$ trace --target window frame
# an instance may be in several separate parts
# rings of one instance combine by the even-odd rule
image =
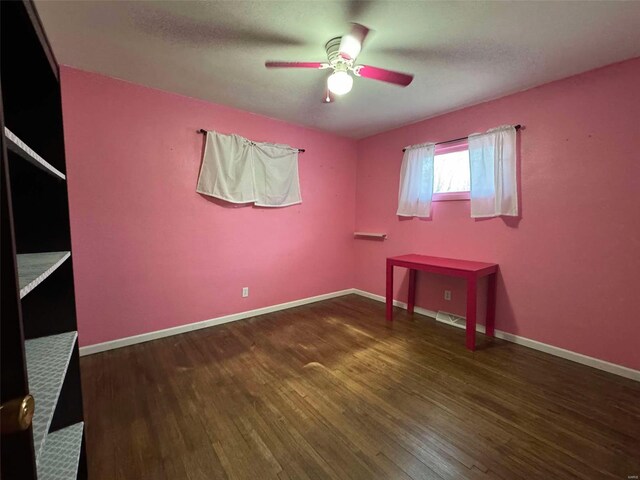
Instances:
[[[449,201],[470,201],[470,191],[464,191],[460,192],[455,192],[433,193],[432,196],[432,202]],[[468,150],[468,140],[464,139],[457,142],[443,145],[436,145],[434,156],[450,153],[453,153]],[[435,173],[434,178],[435,180]]]

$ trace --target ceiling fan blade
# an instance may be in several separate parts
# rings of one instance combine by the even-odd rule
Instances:
[[[413,75],[365,65],[361,65],[354,68],[354,73],[359,76],[372,79],[394,84],[403,86],[404,87],[408,86],[413,81]]]
[[[361,51],[365,39],[369,32],[369,29],[361,24],[353,23],[351,31],[347,35],[342,36],[339,48],[339,52],[342,58],[346,60],[355,60]]]
[[[325,68],[326,63],[316,62],[295,62],[273,61],[267,61],[264,65],[268,68],[307,68],[318,69]]]
[[[358,19],[363,17],[366,12],[374,6],[374,2],[370,1],[362,0],[348,0],[345,3],[345,12],[346,18],[353,19]]]

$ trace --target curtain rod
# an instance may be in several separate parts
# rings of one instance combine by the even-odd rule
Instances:
[[[435,143],[435,145],[440,145],[450,143],[452,143],[468,139],[468,135],[467,137],[462,137],[454,139],[444,141]],[[514,126],[515,130],[517,131],[521,129],[523,127],[519,124]],[[405,152],[407,148],[403,148],[402,151]]]
[[[197,132],[197,133],[206,134],[207,132],[207,130],[203,129],[199,129]],[[298,148],[297,151],[300,153],[304,153],[305,151],[305,149]]]

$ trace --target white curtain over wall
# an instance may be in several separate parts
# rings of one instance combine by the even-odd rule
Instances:
[[[408,147],[405,151],[402,163],[400,177],[398,206],[397,215],[402,216],[408,216],[429,217],[433,192],[435,143],[429,143]]]
[[[516,168],[516,132],[515,127],[508,125],[489,130],[483,134],[473,134],[468,137],[470,172],[471,217],[476,218],[518,215],[518,202]]]
[[[227,135],[214,132],[207,132],[205,150],[196,191],[208,195],[233,203],[254,203],[259,206],[272,207],[281,207],[301,203],[298,170],[298,150],[286,145],[253,142],[238,135]]]
[[[252,148],[255,200],[255,204],[259,206],[286,206],[301,203],[298,170],[298,151],[287,146],[262,143],[256,143]]]

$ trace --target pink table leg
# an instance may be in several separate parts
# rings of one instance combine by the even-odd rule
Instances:
[[[486,335],[491,337],[495,337],[495,321],[496,299],[496,289],[497,273],[493,273],[488,276],[488,285],[487,289],[488,295],[487,301],[486,322]]]
[[[409,314],[414,314],[415,299],[416,281],[416,277],[417,269],[409,269],[408,305],[407,309]]]
[[[468,350],[475,351],[476,324],[477,298],[477,281],[476,277],[469,276],[467,279],[467,295],[466,318],[466,346]]]
[[[386,270],[386,321],[393,321],[393,264],[387,259]]]

